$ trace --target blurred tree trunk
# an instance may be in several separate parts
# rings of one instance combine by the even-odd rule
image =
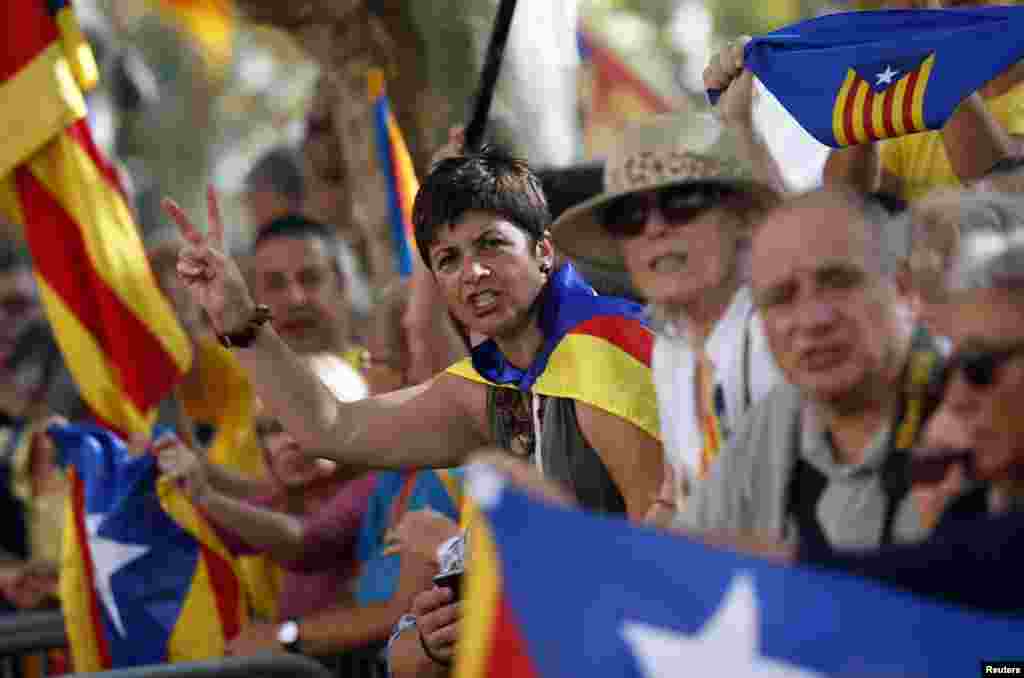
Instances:
[[[425,76],[417,72],[418,37],[404,22],[399,7],[381,17],[371,11],[369,3],[362,0],[306,0],[302,2],[281,2],[277,0],[239,0],[236,5],[254,22],[270,24],[288,32],[321,66],[322,74],[310,119],[310,136],[305,153],[314,179],[312,208],[322,218],[334,224],[356,246],[368,266],[372,287],[379,291],[395,280],[384,180],[375,156],[372,111],[367,92],[367,71],[372,67],[382,67],[389,76],[389,91],[418,169],[422,170],[430,153],[426,127],[406,102],[426,103],[428,90]]]
[[[375,158],[372,113],[367,94],[366,72],[371,66],[385,69],[392,106],[421,177],[432,154],[445,139],[448,126],[464,122],[476,87],[483,52],[500,0],[301,0],[237,0],[237,5],[252,21],[271,24],[288,32],[322,67],[323,75],[311,119],[313,133],[307,143],[307,157],[319,184],[313,208],[347,234],[367,260],[374,288],[381,289],[394,278],[384,181]],[[575,55],[575,0],[520,0],[493,111],[494,136],[536,164],[565,164],[576,158],[575,69],[567,54]],[[564,66],[552,69],[553,60]],[[551,38],[542,33],[551,28]]]

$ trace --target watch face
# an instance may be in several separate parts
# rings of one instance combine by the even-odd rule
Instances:
[[[298,640],[299,632],[298,623],[292,619],[281,624],[278,630],[278,642],[284,645],[294,644]]]

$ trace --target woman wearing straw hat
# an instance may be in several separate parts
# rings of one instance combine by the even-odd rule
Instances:
[[[222,228],[211,191],[209,236],[203,236],[173,202],[166,205],[189,243],[180,253],[177,270],[225,343],[233,346],[263,401],[310,454],[329,457],[345,465],[390,468],[459,466],[476,448],[497,443],[565,485],[583,507],[640,519],[646,514],[662,480],[663,468],[656,400],[649,364],[652,337],[638,303],[597,295],[568,263],[556,267],[548,231],[550,217],[540,183],[524,163],[493,150],[445,159],[434,166],[417,195],[414,216],[417,246],[451,313],[467,330],[489,338],[473,349],[473,356],[423,384],[348,404],[333,398],[272,330],[266,308],[256,306],[236,265],[223,253]]]
[[[703,477],[737,419],[779,379],[744,281],[744,258],[750,222],[781,199],[768,184],[782,185],[777,174],[764,183],[754,181],[727,145],[731,140],[714,121],[706,117],[662,116],[625,128],[606,164],[604,193],[565,212],[551,228],[557,247],[574,259],[611,270],[626,268],[638,293],[647,299],[659,326],[653,353],[653,366],[667,459],[677,478],[693,479]],[[667,485],[658,502],[671,509],[676,498]]]

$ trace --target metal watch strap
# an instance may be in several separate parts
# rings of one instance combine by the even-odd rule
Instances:
[[[255,306],[244,328],[238,331],[216,335],[220,343],[227,348],[246,348],[252,344],[261,328],[273,317],[269,307],[263,304]]]

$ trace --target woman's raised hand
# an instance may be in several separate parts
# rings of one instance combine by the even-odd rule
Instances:
[[[177,224],[186,243],[180,251],[176,268],[177,274],[191,294],[194,301],[207,312],[216,331],[221,334],[234,332],[243,328],[251,316],[255,305],[239,267],[224,251],[224,231],[215,190],[210,186],[207,193],[209,231],[205,235],[195,226],[177,203],[166,197],[161,203],[170,218]]]

